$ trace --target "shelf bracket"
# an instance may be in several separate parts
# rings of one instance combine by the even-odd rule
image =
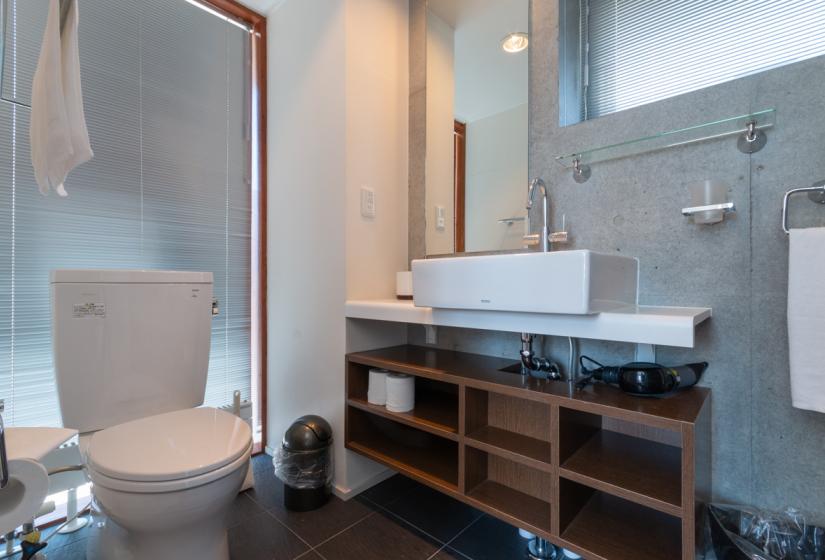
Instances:
[[[656,345],[652,344],[648,344],[638,343],[635,350],[635,361],[640,362],[656,363]]]

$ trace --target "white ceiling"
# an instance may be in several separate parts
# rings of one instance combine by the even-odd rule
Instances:
[[[528,102],[528,51],[512,54],[503,52],[500,45],[502,39],[511,32],[527,32],[529,23],[529,0],[428,0],[428,7],[431,12],[449,24],[454,30],[455,115],[459,120],[470,122],[502,112]]]
[[[240,0],[241,3],[262,15],[267,16],[270,12],[281,4],[285,0]]]

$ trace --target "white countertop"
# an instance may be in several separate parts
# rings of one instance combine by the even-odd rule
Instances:
[[[591,315],[575,315],[452,309],[437,309],[426,307],[416,307],[413,302],[393,299],[374,300],[351,300],[346,302],[346,314],[348,318],[512,332],[528,332],[534,334],[557,336],[567,336],[589,339],[693,348],[695,339],[695,327],[712,316],[712,308],[642,306]]]

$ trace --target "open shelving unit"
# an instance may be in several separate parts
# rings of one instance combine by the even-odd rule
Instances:
[[[502,371],[514,362],[504,359],[415,346],[400,346],[348,354],[346,377],[346,448],[371,458],[492,515],[574,551],[591,560],[669,560],[694,558],[698,507],[710,494],[710,390],[697,387],[664,399],[638,399],[606,386],[593,386],[569,395],[567,384],[524,377]],[[416,376],[416,409],[407,413],[394,413],[366,401],[369,370],[376,367]]]

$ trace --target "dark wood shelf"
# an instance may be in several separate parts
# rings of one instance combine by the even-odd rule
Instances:
[[[552,445],[548,442],[491,426],[484,426],[466,435],[465,442],[468,446],[515,461],[546,472],[552,472]]]
[[[681,449],[675,447],[605,430],[599,430],[577,451],[561,465],[560,475],[568,479],[675,516],[682,515]]]
[[[511,523],[518,525],[523,528],[549,533],[551,529],[551,504],[540,499],[491,480],[486,480],[469,491],[466,495],[488,512],[492,510],[509,518]]]
[[[435,436],[352,407],[348,407],[348,436],[346,446],[394,469],[402,471],[428,484],[454,492],[458,491],[458,446],[456,442]]]
[[[349,405],[373,414],[379,415],[434,434],[443,437],[458,441],[458,404],[454,396],[429,391],[423,399],[421,394],[416,395],[415,407],[412,411],[399,413],[389,411],[385,406],[371,404],[367,400],[359,398],[351,398],[346,401]]]
[[[596,560],[674,560],[682,557],[682,540],[680,519],[644,507],[597,491],[561,534],[562,539],[589,553],[587,557]]]

